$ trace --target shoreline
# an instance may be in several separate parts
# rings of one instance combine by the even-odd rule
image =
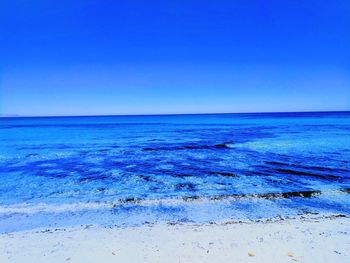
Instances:
[[[334,216],[333,217],[313,218],[309,217],[274,221],[254,222],[224,222],[209,224],[171,224],[163,223],[124,227],[106,227],[90,225],[53,229],[38,229],[4,234],[0,234],[0,262],[38,262],[166,262],[292,262],[347,262],[350,255],[350,217]]]

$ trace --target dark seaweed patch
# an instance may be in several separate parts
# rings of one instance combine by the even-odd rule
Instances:
[[[226,146],[228,145],[224,143],[222,144],[218,144],[214,145],[215,148],[222,149],[226,149],[230,147]]]
[[[142,149],[145,151],[167,151],[186,150],[198,150],[217,149],[230,149],[230,147],[228,147],[226,143],[221,143],[223,144],[207,145],[190,145],[178,146],[170,147],[172,146],[166,147],[148,147]]]
[[[191,177],[195,175],[188,173],[177,173],[175,174],[169,173],[173,176],[182,178],[185,177]]]
[[[157,182],[157,180],[148,175],[140,175],[139,173],[138,177],[139,177],[145,181],[148,182]]]
[[[233,173],[227,172],[220,172],[214,171],[216,172],[210,172],[210,174],[214,175],[218,175],[228,177],[237,177],[237,175]]]
[[[295,197],[301,197],[310,198],[316,195],[321,194],[321,191],[294,191],[296,192],[291,192],[281,193],[282,197],[286,198]]]
[[[192,201],[200,199],[200,197],[198,196],[186,196],[182,198],[183,200],[187,202],[188,201]]]
[[[342,192],[349,193],[350,195],[350,188],[345,188],[341,189]]]
[[[37,157],[40,155],[36,153],[29,153],[31,154],[27,154],[26,157],[26,158]]]
[[[176,190],[187,190],[194,191],[195,189],[195,185],[192,183],[178,183],[180,184],[176,184],[175,187]]]
[[[321,191],[315,190],[312,190],[308,191],[299,191],[289,192],[273,193],[251,194],[237,194],[219,195],[206,197],[210,200],[214,201],[218,201],[227,199],[232,198],[238,199],[243,198],[248,198],[267,199],[288,198],[298,197],[305,198],[311,198],[316,196],[322,193]],[[201,199],[197,196],[190,196],[186,197],[183,197],[183,200],[187,201],[191,201],[199,199]]]
[[[140,198],[136,198],[132,197],[130,198],[120,199],[119,202],[122,203],[139,203],[143,200]],[[114,204],[113,207],[115,207],[118,205]]]

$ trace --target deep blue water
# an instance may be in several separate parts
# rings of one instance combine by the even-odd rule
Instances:
[[[350,112],[324,112],[318,113],[230,114],[142,116],[72,117],[38,118],[0,118],[0,232],[14,231],[39,227],[58,227],[85,224],[117,225],[122,226],[156,222],[209,222],[266,219],[298,216],[311,213],[322,215],[350,215]]]

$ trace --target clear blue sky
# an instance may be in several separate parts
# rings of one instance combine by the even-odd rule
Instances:
[[[0,114],[41,115],[147,114],[168,113],[295,111],[324,110],[350,110],[350,1],[297,0],[271,1],[262,0],[198,1],[139,1],[93,0],[25,1],[12,0],[0,2]]]

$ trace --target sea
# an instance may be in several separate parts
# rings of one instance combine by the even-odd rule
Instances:
[[[121,227],[151,225],[156,223],[175,224],[213,224],[227,222],[240,222],[282,220],[301,217],[350,216],[350,112],[292,112],[286,113],[210,114],[188,115],[108,116],[66,117],[32,117],[0,118],[0,234],[25,230],[95,225],[107,227]]]

